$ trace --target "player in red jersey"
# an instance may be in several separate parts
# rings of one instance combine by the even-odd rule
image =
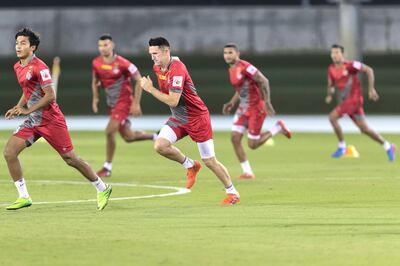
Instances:
[[[367,74],[368,80],[368,95],[370,100],[377,101],[379,96],[375,89],[374,82],[374,72],[371,67],[357,61],[349,61],[344,58],[344,47],[334,43],[331,48],[331,58],[333,62],[328,68],[327,96],[325,100],[327,104],[331,103],[335,88],[338,92],[339,103],[329,115],[330,122],[339,141],[338,148],[332,155],[333,158],[337,158],[346,154],[347,147],[344,138],[343,133],[338,121],[343,115],[348,115],[362,132],[383,146],[387,153],[389,161],[394,161],[395,157],[395,145],[388,142],[382,136],[378,134],[367,125],[363,108],[363,99],[361,83],[358,77],[358,72],[363,72]]]
[[[18,156],[25,148],[30,146],[42,136],[56,150],[68,165],[75,168],[93,184],[98,192],[98,210],[104,209],[107,204],[112,191],[111,186],[106,184],[99,178],[88,164],[74,153],[73,147],[67,127],[64,116],[56,102],[50,72],[46,64],[38,58],[34,54],[38,47],[40,42],[39,36],[28,28],[24,28],[17,32],[15,38],[16,42],[15,47],[17,56],[19,60],[14,66],[16,75],[23,92],[17,104],[6,112],[5,118],[10,119],[22,115],[27,117],[25,121],[18,127],[7,143],[4,149],[4,155],[11,176],[14,181],[18,191],[19,197],[16,202],[6,208],[9,210],[15,210],[33,205],[29,195]]]
[[[149,76],[142,78],[141,85],[143,89],[151,94],[157,99],[170,107],[172,115],[167,122],[162,128],[154,145],[156,151],[167,158],[182,164],[187,170],[187,180],[186,187],[191,188],[196,180],[196,176],[201,167],[200,163],[187,157],[178,149],[172,144],[188,135],[197,143],[201,157],[206,166],[218,177],[225,187],[227,195],[222,202],[223,205],[232,205],[240,202],[240,197],[233,184],[226,168],[217,160],[215,156],[210,117],[208,109],[200,98],[185,65],[177,58],[171,57],[170,52],[170,46],[167,39],[160,37],[150,39],[149,44],[149,52],[154,63],[153,69],[157,77],[160,90],[155,88]]]
[[[145,140],[151,140],[155,138],[156,134],[147,134],[141,131],[134,131],[130,128],[131,124],[129,117],[129,113],[136,117],[142,114],[140,105],[140,101],[142,92],[140,85],[141,76],[136,66],[126,59],[114,53],[114,43],[110,34],[103,34],[98,41],[98,47],[100,55],[93,60],[92,65],[93,72],[92,75],[92,92],[93,96],[92,107],[94,113],[98,113],[99,91],[100,86],[105,89],[107,103],[110,113],[110,119],[106,128],[106,160],[101,170],[96,173],[101,177],[107,177],[111,175],[112,167],[112,162],[116,147],[115,135],[119,130],[120,136],[127,142],[131,142]],[[131,79],[135,80],[135,97],[132,98]]]
[[[241,142],[244,132],[248,129],[248,146],[252,149],[257,149],[273,136],[279,133],[284,134],[287,138],[291,138],[291,132],[286,126],[283,120],[279,120],[268,132],[261,132],[264,121],[267,115],[271,116],[276,113],[271,103],[269,81],[258,69],[248,62],[240,59],[240,53],[236,44],[232,43],[228,43],[224,47],[223,53],[225,62],[229,65],[229,69],[230,81],[235,90],[235,93],[229,102],[223,105],[223,114],[229,114],[235,105],[240,102],[234,117],[232,130],[231,139],[236,155],[239,160],[243,172],[238,179],[253,179],[255,177]]]

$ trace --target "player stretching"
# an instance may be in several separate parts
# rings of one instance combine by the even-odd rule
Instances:
[[[187,180],[186,187],[191,188],[194,184],[197,176],[202,164],[187,157],[178,149],[172,144],[188,135],[196,142],[202,159],[206,166],[211,169],[224,185],[228,196],[220,203],[224,205],[232,205],[240,202],[240,197],[233,184],[226,168],[215,157],[210,117],[208,109],[198,95],[195,87],[185,65],[179,59],[170,57],[170,46],[167,40],[161,37],[157,37],[149,40],[149,53],[154,63],[153,69],[157,77],[160,90],[155,88],[149,76],[142,78],[141,84],[143,88],[157,99],[170,107],[172,115],[167,122],[162,128],[154,145],[156,151],[160,154],[183,165],[187,170]]]
[[[223,114],[229,114],[232,109],[240,99],[240,103],[237,109],[234,117],[232,130],[231,139],[236,155],[239,160],[243,172],[238,179],[253,179],[255,177],[241,142],[244,132],[248,129],[248,146],[252,149],[256,149],[262,145],[270,138],[278,133],[284,134],[287,138],[291,138],[291,132],[280,119],[268,132],[261,132],[264,120],[267,115],[273,116],[275,112],[271,102],[269,81],[258,69],[248,62],[240,59],[240,53],[236,44],[229,43],[224,46],[223,56],[225,61],[229,66],[230,81],[236,92],[228,103],[223,105]]]
[[[23,91],[22,95],[16,106],[8,110],[5,115],[5,119],[11,119],[19,115],[27,116],[26,120],[17,129],[8,141],[4,149],[4,155],[11,176],[14,181],[20,197],[11,205],[6,208],[8,210],[16,210],[22,208],[32,206],[32,201],[28,193],[20,162],[18,156],[25,148],[30,146],[42,136],[56,150],[67,164],[75,168],[93,184],[97,190],[98,211],[104,209],[107,204],[112,191],[111,186],[104,183],[94,172],[88,164],[74,153],[72,144],[63,113],[55,101],[55,94],[52,86],[53,82],[48,68],[46,64],[34,55],[40,43],[39,35],[27,28],[24,28],[17,32],[15,38],[16,42],[15,47],[17,56],[19,60],[14,67],[18,81]]]
[[[134,116],[141,116],[141,111],[140,102],[142,91],[140,84],[141,76],[136,66],[126,59],[114,53],[114,43],[110,34],[103,34],[98,41],[98,47],[100,55],[93,60],[92,65],[93,70],[92,77],[92,92],[93,94],[92,107],[94,113],[98,113],[99,91],[99,86],[103,87],[106,93],[107,103],[111,115],[106,130],[106,160],[101,170],[97,172],[98,176],[103,177],[107,177],[111,175],[112,167],[112,162],[116,147],[115,135],[118,131],[123,139],[127,142],[131,142],[143,140],[152,140],[156,134],[147,134],[141,131],[134,131],[130,129],[131,123],[128,118],[130,113]],[[135,98],[132,97],[131,82],[132,77],[135,81]]]
[[[344,138],[343,133],[338,121],[345,114],[349,116],[357,126],[361,132],[367,135],[377,142],[381,144],[387,153],[389,161],[394,161],[395,157],[395,145],[390,143],[370,128],[367,125],[363,108],[363,98],[361,85],[358,76],[358,72],[366,72],[368,79],[368,95],[370,100],[377,101],[379,98],[374,86],[374,72],[372,68],[358,61],[347,61],[344,56],[344,47],[334,43],[331,48],[331,58],[333,62],[328,68],[328,74],[327,95],[325,100],[327,104],[331,103],[335,88],[339,91],[339,103],[329,115],[330,122],[339,141],[338,148],[332,155],[333,158],[337,158],[346,154],[347,147]]]

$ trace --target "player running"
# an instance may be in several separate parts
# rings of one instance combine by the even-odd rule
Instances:
[[[241,142],[244,132],[248,129],[248,146],[252,149],[257,149],[273,136],[280,133],[291,139],[291,132],[285,125],[284,120],[278,120],[276,124],[267,132],[261,132],[264,121],[267,115],[272,116],[275,112],[271,102],[269,81],[258,69],[248,62],[240,59],[240,53],[236,44],[232,43],[228,43],[224,47],[223,53],[225,62],[229,65],[229,71],[230,81],[235,90],[235,93],[229,102],[223,105],[223,114],[229,114],[235,105],[240,102],[238,107],[234,116],[231,137],[231,141],[233,145],[236,155],[239,160],[243,172],[238,179],[254,179],[255,177]]]
[[[68,165],[75,168],[93,184],[97,191],[97,196],[98,210],[104,209],[108,203],[112,191],[112,187],[106,184],[99,178],[88,164],[74,153],[73,147],[64,116],[55,100],[55,94],[53,88],[53,84],[49,69],[45,63],[38,58],[34,54],[40,44],[40,39],[38,34],[27,28],[24,28],[17,32],[15,38],[16,42],[15,47],[17,56],[19,60],[14,66],[14,68],[18,81],[23,91],[22,95],[16,106],[8,110],[5,115],[5,119],[11,119],[19,115],[27,116],[26,120],[20,125],[9,139],[4,149],[4,155],[11,176],[19,193],[19,198],[11,205],[5,208],[8,210],[16,210],[22,208],[32,206],[32,200],[29,195],[18,156],[25,148],[30,146],[42,136],[60,155]]]
[[[363,133],[382,145],[387,154],[389,161],[394,161],[395,157],[395,152],[396,146],[387,141],[368,126],[366,122],[363,106],[363,100],[362,89],[358,75],[359,71],[367,74],[368,80],[368,95],[370,100],[376,101],[380,98],[375,89],[374,82],[374,72],[371,67],[357,61],[349,61],[344,58],[344,47],[337,44],[331,45],[331,58],[333,62],[328,68],[327,95],[325,101],[327,104],[331,103],[336,88],[340,94],[338,98],[340,102],[329,115],[330,122],[339,141],[338,148],[332,155],[333,158],[341,157],[346,154],[347,147],[344,138],[343,133],[338,121],[343,115],[348,115],[360,130]]]
[[[187,180],[186,187],[191,188],[194,184],[196,180],[196,176],[200,170],[201,166],[199,162],[186,157],[183,153],[172,144],[188,135],[196,142],[202,159],[205,164],[220,180],[224,184],[227,195],[221,203],[223,205],[233,205],[240,202],[240,197],[233,184],[226,168],[215,157],[214,147],[210,117],[208,109],[199,96],[186,67],[179,59],[170,56],[170,43],[163,37],[149,39],[149,53],[154,63],[153,69],[157,77],[160,90],[155,88],[149,76],[142,78],[141,85],[143,89],[151,94],[157,99],[170,107],[172,115],[162,128],[154,145],[156,151],[167,158],[182,164],[187,170]]]
[[[114,43],[110,34],[103,34],[98,41],[98,47],[100,55],[93,60],[92,65],[92,95],[93,93],[92,108],[94,113],[98,113],[99,91],[100,86],[106,91],[106,100],[110,113],[110,119],[106,128],[106,160],[101,170],[96,173],[101,177],[107,177],[111,176],[112,166],[112,161],[115,153],[116,145],[115,135],[118,131],[122,138],[127,142],[131,142],[145,140],[153,140],[157,134],[147,134],[142,131],[134,131],[130,128],[131,124],[129,117],[129,113],[136,117],[142,115],[140,104],[142,90],[140,86],[140,82],[141,76],[136,66],[122,56],[117,55],[114,51]],[[135,97],[132,97],[131,78],[135,80]]]

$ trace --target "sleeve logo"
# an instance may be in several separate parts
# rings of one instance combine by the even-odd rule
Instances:
[[[137,67],[135,65],[131,64],[130,64],[128,68],[128,71],[132,74],[133,74],[137,71]]]
[[[358,61],[354,61],[353,63],[353,67],[358,70],[361,70],[362,66],[362,63]]]
[[[51,80],[51,76],[49,70],[50,69],[44,69],[40,71],[41,77],[43,82],[44,81]]]
[[[183,77],[181,76],[174,76],[173,79],[172,86],[175,87],[182,87]]]
[[[252,65],[249,65],[246,69],[246,70],[249,74],[254,75],[258,70],[257,68]]]

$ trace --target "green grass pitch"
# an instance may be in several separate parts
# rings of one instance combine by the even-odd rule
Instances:
[[[333,265],[400,265],[400,169],[397,162],[389,163],[382,148],[364,136],[357,134],[347,136],[347,142],[354,145],[360,153],[360,158],[331,159],[330,155],[337,146],[333,134],[296,134],[291,141],[277,135],[274,147],[266,146],[247,152],[257,179],[238,182],[235,177],[242,172],[233,152],[228,133],[215,133],[216,156],[227,166],[241,195],[241,205],[223,208],[218,204],[225,194],[221,185],[208,169],[204,167],[191,193],[170,197],[112,201],[104,211],[98,213],[95,202],[73,203],[39,204],[17,211],[7,211],[3,208],[17,198],[16,190],[10,180],[4,159],[0,160],[0,265],[97,265]],[[136,197],[174,192],[170,190],[140,186],[151,185],[185,187],[185,171],[181,166],[158,155],[153,151],[151,142],[125,144],[119,138],[112,175],[106,182],[135,184],[139,186],[114,186],[113,197]],[[21,159],[30,194],[34,202],[46,202],[95,199],[95,190],[89,183],[63,184],[57,181],[85,181],[75,170],[67,167],[46,142],[40,142],[23,152]],[[76,152],[98,170],[104,159],[105,140],[103,132],[72,132]],[[200,159],[196,145],[187,138],[178,143],[179,148],[194,159]],[[2,150],[11,132],[2,131],[0,135],[0,147]],[[385,135],[391,142],[400,143],[400,135]],[[48,183],[36,182],[49,179]]]

